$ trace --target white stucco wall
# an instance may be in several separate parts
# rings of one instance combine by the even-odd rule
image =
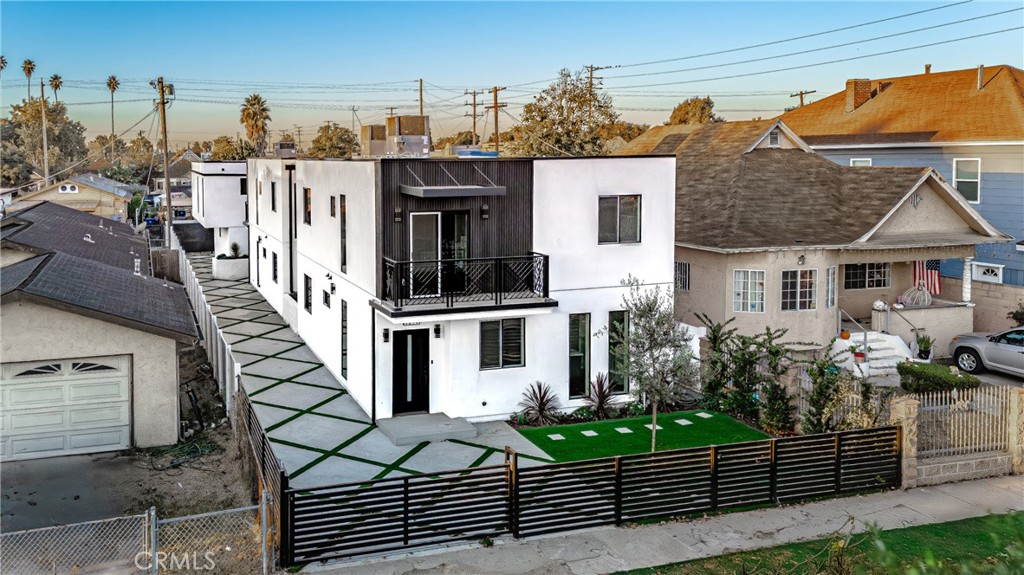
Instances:
[[[15,302],[0,307],[0,319],[5,335],[0,342],[3,362],[16,362],[127,354],[131,355],[132,375],[132,427],[133,445],[137,447],[151,447],[177,443],[179,427],[177,343],[171,339],[31,303]]]
[[[207,228],[238,227],[245,225],[245,203],[248,196],[241,193],[240,180],[246,177],[246,162],[193,162],[191,179],[192,199],[192,213],[194,218]]]
[[[231,255],[231,243],[237,243],[239,247],[239,251],[241,255],[249,254],[249,229],[245,226],[237,227],[219,227],[214,230],[214,255],[227,254]]]

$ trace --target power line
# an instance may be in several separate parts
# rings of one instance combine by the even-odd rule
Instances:
[[[1024,25],[1000,30],[941,41],[857,56],[814,63],[760,71],[708,78],[669,82],[623,86],[619,88],[642,88],[668,86],[712,81],[762,75],[785,71],[804,69],[897,53],[964,41],[1024,29]]]
[[[1024,8],[1016,8],[971,18],[958,20],[916,29],[883,35],[870,38],[826,46],[770,56],[711,65],[672,70],[641,73],[605,76],[606,79],[625,78],[662,75],[718,68],[765,61],[828,50],[911,34],[993,17],[1024,10]]]
[[[962,1],[876,20],[794,37],[729,49],[673,58],[644,62],[619,65],[615,68],[625,68],[651,65],[724,54],[785,43],[834,33],[886,22],[945,9],[974,2],[973,0]]]

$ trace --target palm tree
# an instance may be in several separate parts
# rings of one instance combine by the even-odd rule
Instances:
[[[49,80],[49,85],[54,93],[55,101],[59,101],[57,94],[63,85],[63,81],[61,76],[57,74],[53,74]]]
[[[2,72],[7,66],[7,61],[5,57],[6,56],[0,55],[0,74],[2,74]]]
[[[241,108],[240,123],[245,127],[247,138],[258,155],[262,155],[265,147],[268,128],[268,124],[271,120],[270,111],[266,101],[258,94],[255,93],[246,98]]]
[[[23,63],[22,69],[28,81],[28,97],[31,101],[31,77],[36,69],[36,64],[30,59],[26,59]]]
[[[110,160],[114,161],[114,148],[116,137],[115,138],[114,111],[114,94],[119,87],[119,81],[116,76],[112,75],[107,78],[106,85],[111,95],[111,136],[110,141],[111,151]]]

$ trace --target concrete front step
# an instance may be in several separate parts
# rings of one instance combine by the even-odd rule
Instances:
[[[408,415],[378,420],[377,425],[381,432],[391,440],[396,446],[413,445],[423,442],[434,442],[452,439],[471,439],[477,437],[477,428],[463,418],[451,418],[441,412],[434,414],[424,414]]]

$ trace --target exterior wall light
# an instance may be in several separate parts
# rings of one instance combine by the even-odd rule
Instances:
[[[797,260],[797,264],[800,265],[804,265],[805,261],[805,257],[804,255],[800,255]]]
[[[394,222],[398,223],[402,222],[402,212],[401,208],[396,207],[395,209],[394,207]]]
[[[383,340],[384,344],[389,342],[390,331],[388,328],[384,328],[383,331]]]
[[[485,203],[481,205],[481,219],[489,219],[489,205]]]
[[[434,324],[433,331],[435,339],[436,338],[441,338],[442,333],[442,329],[441,324]]]

